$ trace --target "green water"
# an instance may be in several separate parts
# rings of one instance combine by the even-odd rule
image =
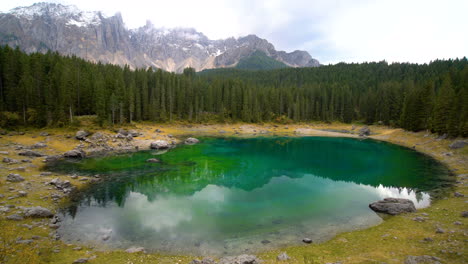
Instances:
[[[104,181],[92,186],[77,197],[78,202],[63,211],[64,219],[59,231],[65,241],[104,244],[113,248],[140,246],[159,252],[220,255],[259,251],[301,243],[302,238],[309,237],[318,242],[327,240],[340,232],[368,227],[380,223],[382,219],[368,208],[368,203],[387,197],[399,197],[412,199],[419,208],[428,206],[433,196],[452,184],[453,180],[446,168],[428,157],[409,149],[377,141],[342,138],[305,137],[301,138],[202,138],[202,143],[190,146],[180,146],[165,153],[146,151],[126,155],[61,162],[48,169],[82,175],[99,175]],[[147,159],[156,157],[162,162],[157,164],[145,163]],[[111,237],[105,241],[101,239],[106,235]]]

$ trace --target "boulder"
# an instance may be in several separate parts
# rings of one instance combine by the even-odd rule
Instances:
[[[63,181],[58,178],[56,178],[49,182],[49,184],[54,186],[58,189],[64,192],[64,193],[68,193],[72,191],[74,188],[74,186],[68,180],[64,181]]]
[[[231,257],[224,257],[219,260],[218,264],[258,264],[262,262],[256,257],[257,256],[244,254],[242,255]]]
[[[24,220],[24,217],[20,215],[16,214],[12,214],[14,215],[10,215],[6,217],[7,220],[18,221]]]
[[[170,146],[169,142],[168,142],[164,140],[157,140],[153,142],[152,142],[150,146],[151,149],[168,149]]]
[[[49,155],[51,156],[47,156],[44,160],[44,162],[48,163],[49,162],[53,162],[58,160],[64,157],[62,156],[64,155]]]
[[[129,132],[126,130],[121,128],[116,132],[119,134],[124,135],[122,136],[127,136]]]
[[[369,136],[371,133],[370,129],[366,126],[362,127],[359,131],[359,136]]]
[[[42,136],[49,136],[49,133],[44,131],[42,132],[40,132],[39,135]]]
[[[90,132],[83,130],[79,130],[81,131],[77,131],[75,137],[76,139],[81,140],[85,140],[88,135],[89,137],[90,133]]]
[[[43,207],[38,206],[34,207],[24,208],[24,214],[26,217],[39,218],[49,218],[54,216],[54,214],[48,209]]]
[[[369,207],[374,211],[379,213],[383,213],[393,215],[397,215],[403,213],[416,212],[416,209],[413,202],[411,200],[398,198],[385,198],[385,199],[369,204]]]
[[[20,152],[19,151],[18,155],[30,157],[42,157],[46,155],[43,154],[35,151],[29,150],[25,150]]]
[[[98,132],[96,133],[94,133],[90,138],[93,140],[99,140],[104,138],[104,135],[102,133]]]
[[[307,244],[311,244],[313,242],[312,239],[308,238],[303,238],[303,240],[302,241]]]
[[[125,252],[130,253],[140,253],[138,252],[146,253],[146,252],[145,248],[141,247],[131,247],[127,249],[126,248]]]
[[[7,177],[6,181],[11,182],[21,182],[25,180],[23,177],[18,174],[9,174],[8,176],[7,174]]]
[[[287,254],[286,252],[283,252],[277,256],[277,260],[280,261],[286,261],[290,259],[290,258]]]
[[[449,148],[452,149],[456,149],[463,148],[466,144],[467,146],[468,142],[462,140],[458,140],[449,145]]]
[[[40,142],[36,143],[30,147],[34,149],[43,148],[47,147],[47,145],[45,143]]]
[[[190,264],[216,264],[216,263],[213,259],[209,258],[205,258],[201,260],[197,259],[195,259],[190,262]]]
[[[129,130],[128,135],[132,136],[133,137],[137,137],[141,134],[135,130]]]
[[[2,160],[3,163],[11,164],[15,164],[20,162],[17,160],[6,157],[5,156]]]
[[[64,153],[63,156],[66,158],[85,158],[86,155],[84,151],[83,150],[73,149],[75,150],[71,150]]]
[[[196,144],[200,142],[198,139],[191,137],[189,139],[188,137],[185,141],[185,144],[191,145]]]
[[[441,259],[436,257],[425,255],[421,256],[408,256],[404,263],[407,264],[441,264]]]
[[[161,161],[155,158],[149,158],[151,159],[147,159],[146,162],[149,163],[158,163]]]

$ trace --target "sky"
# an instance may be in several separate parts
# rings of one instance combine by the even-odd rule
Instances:
[[[113,0],[53,0],[52,2],[76,6],[85,11],[101,11],[110,16],[120,11],[127,28],[136,28],[144,25],[148,19],[157,27],[171,28],[176,27],[191,27],[204,34],[211,39],[227,38],[232,36],[237,37],[254,34],[271,42],[276,49],[288,51],[306,50],[323,64],[332,64],[342,62],[355,62],[374,61],[426,63],[436,59],[460,58],[468,55],[468,20],[467,16],[468,0],[307,0],[154,0],[150,1],[138,0],[125,1]],[[17,6],[28,6],[39,1],[29,0],[1,0],[0,11],[4,13]]]

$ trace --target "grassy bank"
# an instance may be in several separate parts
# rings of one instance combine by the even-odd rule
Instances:
[[[258,254],[266,263],[323,263],[340,261],[344,263],[402,263],[408,255],[429,255],[439,257],[446,263],[464,263],[466,256],[466,227],[468,220],[459,215],[467,208],[466,198],[451,196],[437,201],[430,207],[413,214],[390,217],[380,225],[366,229],[339,234],[333,239],[324,243],[290,247]],[[80,258],[90,258],[89,263],[189,263],[195,256],[173,256],[140,253],[130,254],[120,250],[99,251],[89,247],[67,244],[50,238],[48,234],[54,230],[48,226],[49,220],[29,219],[21,221],[4,220],[4,217],[15,212],[16,208],[11,208],[9,212],[0,215],[0,263],[3,258],[9,259],[7,263],[70,263]],[[345,124],[305,124],[283,125],[265,124],[261,125],[243,124],[208,125],[159,125],[148,123],[140,123],[128,128],[144,134],[129,144],[143,146],[154,139],[167,139],[169,135],[182,139],[183,135],[215,135],[252,136],[275,135],[339,136],[357,137],[356,131],[360,128]],[[59,192],[44,183],[56,178],[66,179],[79,188],[89,183],[82,177],[73,179],[66,175],[39,176],[43,165],[43,158],[35,158],[28,162],[8,165],[4,163],[0,163],[0,193],[5,196],[0,198],[1,206],[9,205],[20,206],[42,206],[52,209],[57,208],[66,198],[55,201],[51,199],[50,194]],[[457,175],[468,174],[468,147],[452,150],[447,147],[453,140],[443,139],[439,140],[436,135],[428,134],[424,132],[416,133],[380,126],[371,126],[372,138],[410,147],[429,155],[442,162]],[[16,134],[7,135],[0,137],[0,151],[7,151],[9,154],[0,154],[0,159],[7,157],[21,161],[27,157],[17,156],[19,147],[32,145],[38,142],[45,142],[48,147],[37,150],[48,155],[55,155],[74,148],[82,143],[72,137],[77,129],[47,129],[45,130],[26,130],[24,135]],[[460,177],[454,191],[467,194],[467,177]],[[4,181],[9,173],[17,173],[25,178],[25,182],[11,183]],[[92,132],[114,135],[114,130],[89,127]],[[292,258],[288,261],[278,262],[275,257],[282,252],[286,252]],[[31,238],[39,235],[29,244],[20,244],[16,242],[20,236],[22,240]],[[8,198],[15,196],[21,189],[28,193],[26,197]],[[423,222],[417,222],[412,219],[423,214],[428,219]],[[114,142],[110,141],[108,145],[118,148],[123,142],[118,141]],[[435,233],[438,227],[443,229],[445,233]],[[39,135],[46,131],[49,135]],[[156,133],[156,128],[162,132]],[[456,226],[457,221],[462,223]]]

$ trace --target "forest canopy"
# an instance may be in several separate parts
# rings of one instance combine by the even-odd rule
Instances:
[[[151,68],[132,70],[128,67],[89,62],[74,56],[62,56],[55,52],[27,54],[6,46],[0,48],[0,127],[29,126],[59,126],[73,123],[77,115],[96,115],[100,124],[110,124],[140,121],[168,122],[175,121],[202,122],[286,122],[335,121],[346,122],[381,123],[414,131],[426,130],[455,137],[468,135],[468,59],[438,60],[428,64],[390,63],[384,62],[349,64],[343,63],[313,68],[288,68],[260,71],[233,69],[220,69],[197,73],[188,67],[182,75]]]

